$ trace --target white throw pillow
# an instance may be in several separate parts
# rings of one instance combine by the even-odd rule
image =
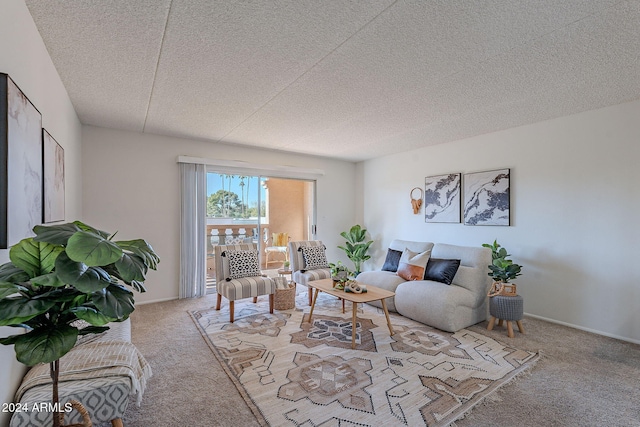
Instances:
[[[405,248],[399,261],[398,266],[397,275],[408,281],[419,280],[423,280],[424,278],[426,267],[431,254],[430,250],[420,253],[414,252]]]

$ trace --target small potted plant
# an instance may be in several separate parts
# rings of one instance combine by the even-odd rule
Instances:
[[[347,240],[344,246],[338,246],[338,248],[344,250],[347,256],[354,264],[355,269],[354,274],[356,277],[361,271],[361,263],[371,258],[367,253],[373,241],[372,240],[366,241],[366,232],[368,231],[357,224],[350,228],[349,232],[341,232],[340,235]]]
[[[331,277],[334,282],[334,289],[344,289],[344,283],[348,281],[352,273],[345,265],[344,266],[340,260],[336,263],[329,263],[330,270],[331,274]]]
[[[508,251],[494,240],[493,244],[483,244],[482,246],[492,249],[492,265],[488,266],[491,271],[487,274],[493,278],[494,282],[488,296],[503,295],[507,295],[516,296],[516,285],[509,282],[521,274],[521,265],[513,263],[514,262],[506,257],[512,256],[506,252]]]

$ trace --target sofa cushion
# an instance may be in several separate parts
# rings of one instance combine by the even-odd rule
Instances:
[[[310,270],[327,268],[329,267],[325,252],[325,246],[303,246],[299,248],[302,252],[304,261],[304,270]]]
[[[408,283],[394,272],[384,271],[366,271],[361,273],[357,277],[357,281],[368,286],[373,286],[393,292],[395,292],[397,287],[403,283]],[[393,297],[386,299],[386,304],[389,311],[397,312]],[[367,303],[380,308],[382,307],[381,300],[369,302]]]
[[[405,280],[423,280],[426,268],[431,252],[430,250],[418,253],[414,252],[409,249],[405,249],[403,252],[398,265],[397,274]]]
[[[384,264],[381,270],[384,271],[397,272],[398,266],[402,253],[403,252],[389,248],[387,254]]]
[[[420,242],[403,240],[397,239],[393,239],[389,245],[389,248],[392,249],[397,250],[401,252],[408,248],[413,251],[418,253],[433,249],[434,243],[428,242]]]
[[[450,259],[430,258],[427,264],[424,279],[427,280],[431,280],[441,282],[449,285],[451,284],[460,265],[460,259]]]

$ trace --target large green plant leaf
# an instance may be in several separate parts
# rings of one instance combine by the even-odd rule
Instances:
[[[129,316],[134,309],[134,302],[133,293],[127,289],[119,285],[112,284],[108,287],[92,294],[91,296],[91,300],[95,305],[97,310],[107,316],[114,319],[121,320]]]
[[[23,282],[27,282],[30,278],[28,274],[21,269],[17,267],[11,263],[6,263],[0,266],[0,281],[7,282],[18,283]]]
[[[49,363],[59,359],[72,349],[77,340],[78,329],[65,324],[53,327],[39,328],[33,330],[23,335],[18,336],[15,340],[15,349],[17,360],[28,366],[32,366],[41,363]]]
[[[103,266],[114,263],[122,257],[123,253],[122,249],[112,242],[99,235],[86,231],[79,231],[69,238],[66,249],[66,254],[71,260],[83,263],[90,267]]]
[[[36,235],[33,239],[40,242],[45,242],[57,245],[66,245],[69,238],[81,229],[78,226],[72,223],[63,224],[50,226],[45,226],[41,225],[35,226],[33,230]]]
[[[86,293],[90,293],[98,291],[106,287],[111,283],[109,274],[100,267],[90,267],[81,262],[76,262],[70,259],[66,253],[62,253],[57,258],[55,267],[57,276],[64,282],[71,285],[80,291]]]
[[[133,254],[137,255],[143,259],[146,266],[156,271],[157,265],[160,261],[158,256],[153,249],[145,240],[141,239],[135,239],[137,240],[122,241],[118,241],[114,242],[121,248],[126,251],[132,252]]]
[[[45,287],[60,287],[65,286],[65,283],[60,280],[56,273],[45,274],[31,279],[31,283],[38,286]]]
[[[72,223],[81,229],[81,230],[90,232],[96,234],[106,239],[108,239],[110,235],[110,233],[103,231],[99,230],[80,221],[75,221]]]
[[[56,304],[52,301],[31,299],[24,297],[18,297],[14,298],[8,297],[0,300],[0,326],[5,326],[9,325],[20,324],[48,311],[52,307]]]
[[[111,322],[117,320],[107,316],[102,313],[98,312],[95,308],[89,307],[82,306],[78,307],[75,307],[70,310],[72,312],[80,319],[84,320],[92,325],[97,326],[103,326]]]
[[[13,283],[4,282],[0,282],[0,299],[4,298],[11,295],[21,292],[28,291],[28,289],[23,286]]]
[[[125,282],[129,283],[133,281],[144,281],[147,270],[147,267],[144,262],[144,259],[137,255],[129,254],[125,252],[122,257],[115,264],[120,276]]]
[[[70,288],[57,288],[41,294],[35,296],[32,298],[38,300],[40,299],[54,302],[56,303],[76,301],[79,296],[86,296],[86,294],[82,293],[74,288],[68,287]],[[79,305],[75,303],[71,305]]]
[[[52,272],[55,265],[55,260],[60,253],[65,249],[61,246],[37,241],[31,238],[27,238],[22,240],[10,248],[10,259],[13,264],[27,273],[31,278]]]

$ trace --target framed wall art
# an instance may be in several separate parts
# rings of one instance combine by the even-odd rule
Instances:
[[[65,220],[65,197],[64,162],[64,150],[50,134],[42,128],[44,172],[44,222],[47,223]]]
[[[454,173],[443,175],[433,176],[425,178],[424,204],[425,214],[425,222],[430,223],[460,223],[461,215],[460,211],[461,189],[461,173]]]
[[[23,239],[33,235],[32,228],[42,223],[43,217],[43,160],[42,137],[42,119],[40,113],[8,75],[0,73],[0,249],[6,249]]]
[[[465,174],[463,183],[464,189],[464,203],[463,208],[465,225],[487,225],[510,226],[510,169],[502,169],[500,170]]]

